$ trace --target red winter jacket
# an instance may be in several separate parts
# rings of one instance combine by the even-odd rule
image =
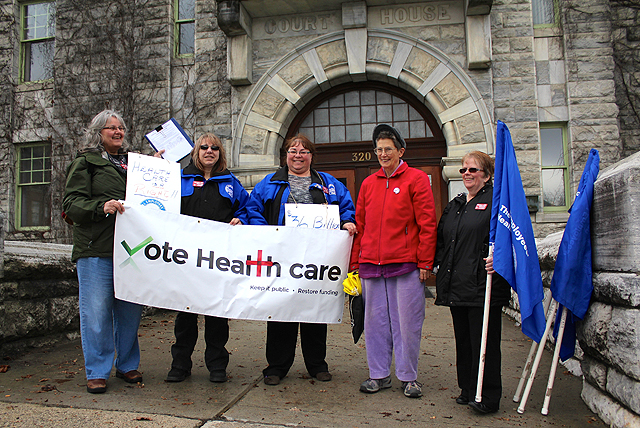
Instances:
[[[370,263],[378,265],[413,262],[417,263],[419,268],[432,270],[437,238],[436,217],[432,192],[428,175],[422,171],[408,166],[404,161],[391,177],[387,178],[382,168],[376,173],[366,178],[362,184],[356,205],[356,217],[357,233],[352,248],[350,270],[358,269],[360,263]]]

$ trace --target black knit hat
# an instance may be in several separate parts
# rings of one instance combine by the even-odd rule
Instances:
[[[406,143],[398,131],[394,128],[387,124],[379,124],[374,128],[373,135],[373,141],[374,149],[377,145],[377,140],[380,133],[384,131],[389,132],[395,136],[401,147],[406,149]]]

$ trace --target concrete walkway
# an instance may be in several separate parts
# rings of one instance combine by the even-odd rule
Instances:
[[[507,317],[503,321],[503,398],[500,411],[492,415],[479,415],[467,406],[457,405],[454,400],[459,393],[455,373],[455,348],[449,308],[433,306],[433,299],[427,299],[427,313],[424,325],[418,380],[424,384],[422,399],[410,399],[403,396],[399,381],[393,377],[393,387],[372,395],[358,392],[359,384],[368,377],[364,341],[353,345],[346,311],[344,324],[329,326],[328,361],[334,380],[322,383],[308,376],[299,351],[290,374],[277,386],[263,385],[261,371],[265,365],[264,347],[266,324],[262,322],[231,320],[229,383],[211,384],[203,360],[203,330],[195,352],[192,376],[182,383],[172,384],[163,382],[171,364],[170,347],[173,341],[174,312],[163,312],[143,319],[139,333],[142,352],[141,370],[144,376],[144,384],[130,385],[112,376],[108,381],[108,393],[96,395],[86,393],[82,353],[79,340],[32,353],[14,360],[0,362],[11,366],[6,373],[0,373],[0,427],[189,427],[254,428],[287,426],[310,427],[397,427],[464,427],[605,427],[580,399],[582,380],[571,375],[559,366],[548,417],[540,414],[552,355],[546,351],[524,415],[518,414],[512,398],[531,343]]]

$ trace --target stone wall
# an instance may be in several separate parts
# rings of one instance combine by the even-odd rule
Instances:
[[[591,305],[582,323],[578,323],[578,338],[585,355],[582,364],[584,379],[582,398],[592,410],[613,427],[623,427],[640,426],[640,199],[640,151],[601,172],[595,186],[592,220],[592,236],[594,272],[593,282],[594,290]]]
[[[0,280],[0,358],[13,356],[31,348],[36,348],[79,337],[78,288],[75,266],[71,261],[71,246],[55,244],[36,244],[14,241],[4,241],[4,267],[3,276]]]

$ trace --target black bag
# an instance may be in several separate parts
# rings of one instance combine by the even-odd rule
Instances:
[[[356,344],[361,336],[364,330],[364,303],[362,295],[355,296],[349,295],[349,309],[351,321],[352,335],[354,340],[354,344]]]

